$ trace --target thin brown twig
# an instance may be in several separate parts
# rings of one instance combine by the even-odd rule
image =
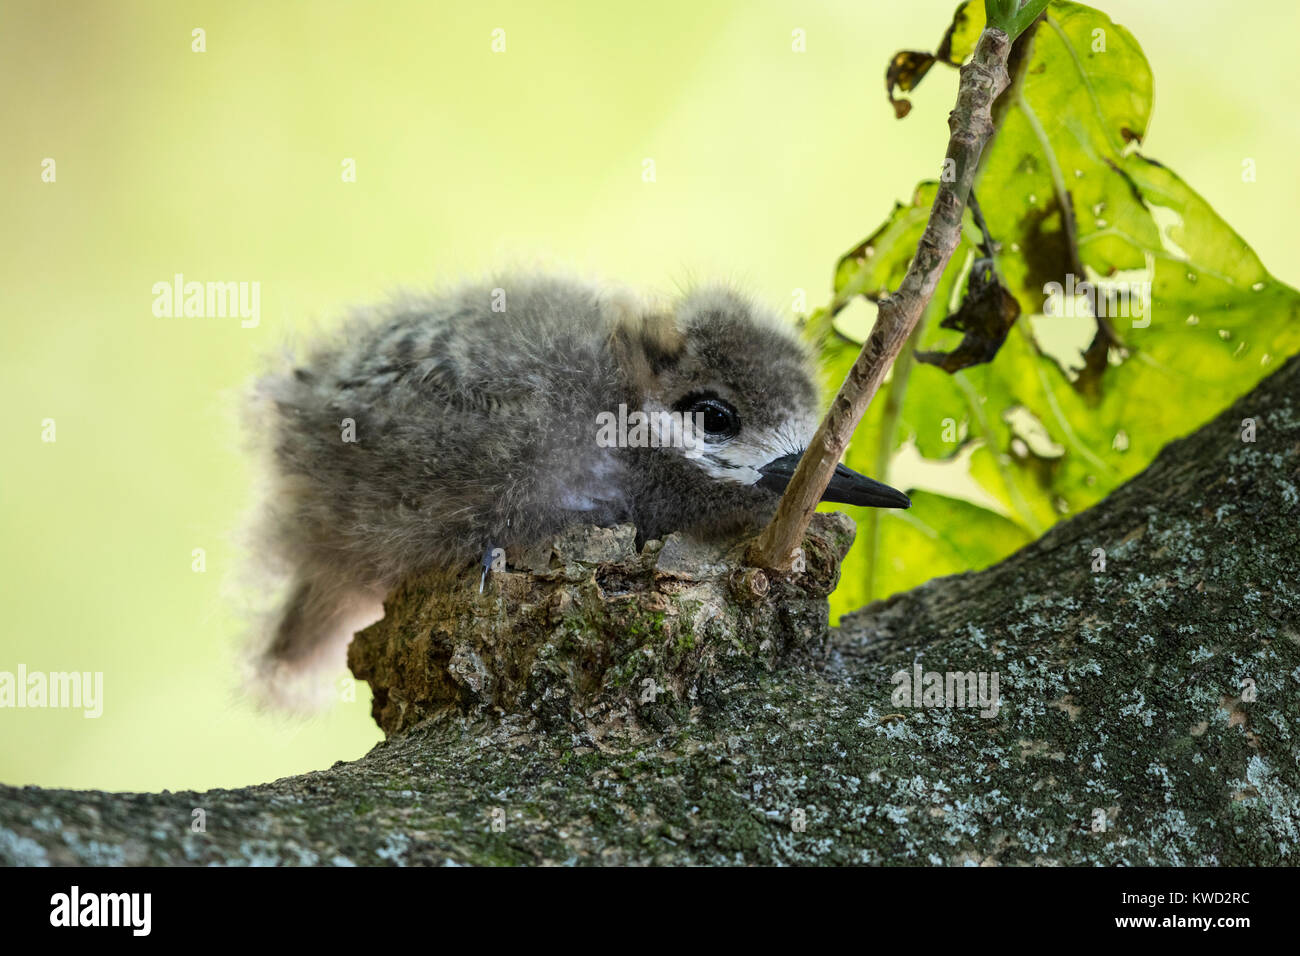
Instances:
[[[926,309],[939,279],[960,240],[963,212],[985,144],[993,133],[992,104],[1008,85],[1007,64],[1012,41],[1005,31],[990,26],[982,32],[971,60],[961,68],[957,103],[949,118],[950,134],[945,170],[919,247],[897,292],[880,299],[877,320],[782,497],[775,516],[755,542],[748,559],[754,565],[780,571],[790,570],[812,515],[852,435],[892,365]]]

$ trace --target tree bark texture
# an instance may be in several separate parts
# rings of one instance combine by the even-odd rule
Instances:
[[[672,538],[635,553],[617,530],[601,532],[611,552],[550,550],[537,567],[513,571],[461,621],[430,618],[438,602],[412,580],[390,598],[389,618],[357,639],[352,662],[376,683],[376,714],[391,736],[361,760],[263,785],[202,793],[130,794],[0,787],[0,862],[8,864],[433,864],[772,863],[965,864],[1295,864],[1300,858],[1300,361],[1295,358],[1217,419],[1166,448],[1147,470],[1100,503],[989,570],[941,578],[856,612],[827,632],[823,599],[848,530],[834,519],[813,524],[809,568],[757,584],[737,555],[705,555]],[[997,710],[899,696],[919,673],[998,675]],[[494,614],[510,622],[508,633],[484,636]],[[191,831],[192,809],[206,810],[206,832]],[[1256,441],[1242,440],[1246,419],[1253,419]]]

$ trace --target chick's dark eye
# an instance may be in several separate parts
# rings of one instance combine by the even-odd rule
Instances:
[[[702,420],[706,440],[719,441],[734,437],[740,431],[740,420],[735,408],[723,400],[715,398],[702,398],[692,402],[688,409],[694,423]]]

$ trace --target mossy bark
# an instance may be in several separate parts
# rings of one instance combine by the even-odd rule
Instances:
[[[505,574],[470,616],[438,625],[429,591],[412,581],[392,599],[390,621],[360,638],[352,661],[378,684],[376,715],[394,733],[362,760],[256,787],[198,793],[124,794],[0,787],[0,863],[382,864],[503,863],[873,863],[1292,864],[1300,861],[1300,360],[1294,359],[1218,419],[1165,449],[1149,469],[1099,504],[988,571],[939,579],[851,615],[825,638],[820,595],[833,568],[812,559],[809,580],[776,578],[743,600],[746,578],[729,560],[696,562],[683,578],[669,576],[662,552],[621,549],[615,562],[558,553],[540,572]],[[899,675],[997,674],[997,706],[948,706],[903,694]],[[481,625],[504,614],[518,639],[495,641]],[[695,624],[699,601],[721,603],[721,622]],[[840,526],[823,523],[818,547],[840,550]],[[647,708],[637,692],[647,678],[666,690]],[[192,808],[207,810],[207,832],[191,832]],[[1254,420],[1255,442],[1242,440],[1245,419]]]
[[[452,586],[435,575],[415,577],[390,594],[382,620],[355,637],[349,649],[349,667],[372,686],[374,718],[388,734],[407,730],[431,716],[525,716],[530,730],[571,731],[593,739],[643,740],[690,721],[724,689],[795,662],[814,667],[825,662],[829,640],[828,597],[838,580],[839,565],[852,543],[855,527],[845,515],[820,515],[805,538],[799,570],[783,574],[744,567],[744,541],[729,549],[711,546],[674,534],[635,551],[636,528],[576,528],[530,557],[524,567],[493,573],[490,587],[479,593],[477,575],[463,577]]]

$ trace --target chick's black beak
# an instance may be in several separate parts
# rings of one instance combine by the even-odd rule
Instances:
[[[912,504],[907,495],[887,485],[860,474],[839,463],[822,497],[821,501],[871,507],[894,508],[909,508]],[[755,484],[779,493],[788,485],[801,458],[800,454],[790,454],[772,461],[758,470],[763,477]]]

